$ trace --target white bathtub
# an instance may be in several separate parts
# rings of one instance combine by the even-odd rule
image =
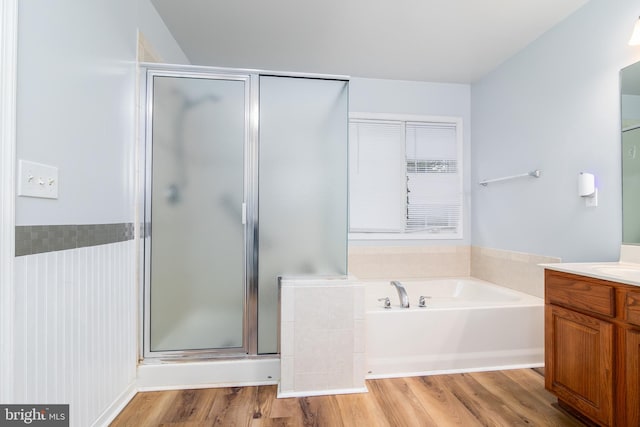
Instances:
[[[376,378],[492,370],[544,366],[544,303],[543,299],[473,278],[455,278],[451,279],[401,280],[407,291],[410,301],[410,308],[400,308],[397,290],[386,281],[365,282],[366,312],[366,346],[368,378]],[[392,309],[385,309],[378,298],[390,297]],[[428,296],[426,308],[417,307],[420,295]]]

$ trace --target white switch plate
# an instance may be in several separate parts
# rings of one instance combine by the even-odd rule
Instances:
[[[596,188],[593,195],[588,197],[585,197],[585,206],[588,207],[597,207],[598,205],[598,189]]]
[[[58,199],[58,190],[59,186],[58,177],[58,168],[56,167],[28,161],[24,160],[19,160],[18,167],[18,196],[45,198],[54,199]]]

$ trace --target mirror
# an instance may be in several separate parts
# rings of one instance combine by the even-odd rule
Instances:
[[[629,244],[640,245],[640,62],[622,69],[620,76],[621,100],[622,159],[622,220],[623,224],[622,237],[623,244]]]

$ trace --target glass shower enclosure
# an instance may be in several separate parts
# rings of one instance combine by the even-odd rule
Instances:
[[[145,114],[144,185],[144,222],[143,357],[244,357],[278,352],[278,277],[288,275],[338,276],[347,274],[347,176],[348,82],[344,79],[266,74],[198,67],[150,66],[143,67],[144,90],[142,96]]]

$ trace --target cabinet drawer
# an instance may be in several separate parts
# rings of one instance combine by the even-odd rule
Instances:
[[[625,304],[624,310],[625,320],[629,323],[640,327],[640,291],[626,291]]]
[[[545,296],[546,302],[611,317],[615,317],[615,288],[602,281],[587,279],[583,277],[564,273],[553,272],[546,269],[545,274]],[[640,306],[638,308],[638,316],[640,316]],[[640,303],[640,299],[636,302]]]

